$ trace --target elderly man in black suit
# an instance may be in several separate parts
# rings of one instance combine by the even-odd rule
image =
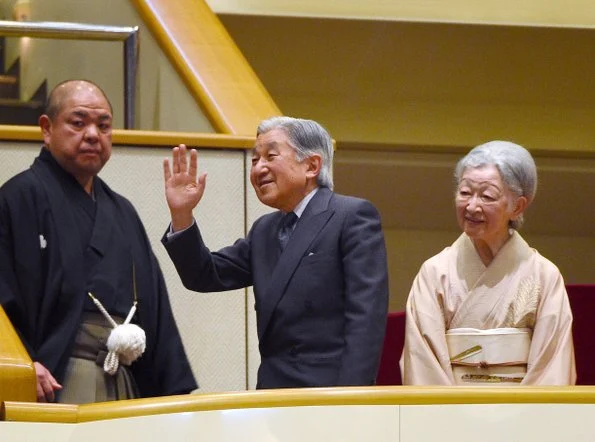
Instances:
[[[258,371],[257,388],[374,385],[383,343],[388,305],[388,281],[385,243],[378,212],[369,201],[334,193],[330,171],[333,155],[332,141],[327,131],[315,121],[283,117],[274,117],[260,123],[252,156],[250,179],[259,201],[278,210],[260,217],[253,225],[246,237],[216,252],[211,252],[205,245],[192,213],[193,208],[199,203],[205,190],[206,174],[197,172],[197,152],[191,149],[188,160],[186,146],[174,147],[171,167],[168,159],[163,160],[166,196],[172,219],[171,225],[162,240],[185,286],[197,292],[225,291],[250,286],[254,287],[261,364]]]

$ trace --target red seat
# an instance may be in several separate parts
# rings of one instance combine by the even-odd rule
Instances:
[[[377,385],[402,385],[401,375],[399,365],[399,361],[404,344],[405,328],[405,311],[393,312],[389,313],[387,321],[385,339],[378,373],[376,381]]]
[[[573,335],[577,373],[577,385],[595,385],[595,285],[577,285],[570,284],[566,286],[573,315]],[[385,339],[377,379],[377,385],[402,385],[399,361],[404,344],[405,328],[405,311],[389,313],[387,322]]]
[[[566,287],[573,315],[573,336],[577,374],[577,385],[595,385],[595,285],[578,285],[568,284]]]

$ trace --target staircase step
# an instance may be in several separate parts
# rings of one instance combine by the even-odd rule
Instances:
[[[8,70],[0,75],[0,97],[18,99],[20,96],[20,87],[19,83],[20,73],[20,58],[17,58],[9,68]]]
[[[18,78],[12,75],[0,74],[0,97],[6,98],[19,99],[19,89]]]
[[[15,76],[4,74],[0,74],[0,84],[3,85],[16,85],[18,81],[18,80]]]
[[[47,82],[45,79],[27,102],[20,100],[20,87],[19,83],[20,75],[20,58],[17,58],[7,70],[0,69],[0,124],[37,125],[39,117],[43,114],[47,95]],[[0,64],[4,57],[4,38],[0,36]]]
[[[43,101],[35,100],[26,102],[18,99],[6,98],[0,98],[0,124],[29,125],[37,125],[39,117],[43,114],[45,104]]]

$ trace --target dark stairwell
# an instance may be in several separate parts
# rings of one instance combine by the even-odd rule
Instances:
[[[43,112],[47,95],[47,81],[43,81],[31,98],[27,102],[20,99],[20,59],[16,59],[14,63],[6,70],[4,68],[4,38],[0,38],[0,124],[15,125],[37,125],[39,117]]]

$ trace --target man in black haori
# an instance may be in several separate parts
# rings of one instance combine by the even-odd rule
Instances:
[[[96,85],[85,80],[64,81],[50,92],[46,112],[39,120],[45,145],[31,167],[6,182],[0,190],[0,300],[35,364],[38,401],[81,403],[188,393],[197,388],[172,312],[163,276],[140,219],[129,201],[113,191],[97,175],[111,155],[112,108],[104,92]]]

